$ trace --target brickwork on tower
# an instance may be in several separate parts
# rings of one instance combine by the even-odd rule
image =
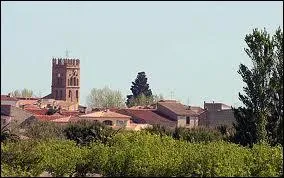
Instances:
[[[52,84],[51,88],[52,92],[51,94],[53,99],[60,100],[62,100],[70,102],[75,102],[79,104],[80,88],[80,60],[78,59],[56,58],[52,58]]]

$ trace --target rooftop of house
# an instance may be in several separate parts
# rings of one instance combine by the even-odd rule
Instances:
[[[158,113],[157,113],[155,109],[134,109],[129,108],[127,109],[120,109],[120,110],[116,112],[118,112],[122,114],[128,115],[134,118],[134,120],[138,118],[138,119],[142,121],[142,123],[154,125],[166,125],[170,127],[174,127],[176,126],[176,122],[169,119],[163,116]]]
[[[93,112],[88,114],[80,115],[80,117],[85,118],[121,118],[128,119],[132,118],[130,116],[118,113],[108,110],[103,110],[105,111],[99,111]]]
[[[158,108],[159,106],[160,105],[175,113],[176,115],[193,116],[197,116],[198,114],[194,111],[187,107],[186,107],[182,104],[176,101],[170,100],[166,100],[162,101],[159,101],[158,104]]]
[[[18,99],[14,97],[12,97],[8,95],[1,95],[1,101],[18,101]]]

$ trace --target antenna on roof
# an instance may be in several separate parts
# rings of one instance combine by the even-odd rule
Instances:
[[[69,56],[69,52],[71,52],[66,49],[65,54],[66,52],[66,58],[70,57]]]
[[[171,96],[171,101],[173,98],[173,91],[170,92]]]

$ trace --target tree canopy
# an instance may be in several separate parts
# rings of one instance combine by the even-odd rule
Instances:
[[[145,105],[150,104],[153,102],[153,98],[151,88],[150,90],[149,85],[147,82],[148,79],[147,78],[145,72],[139,72],[134,82],[132,82],[132,85],[130,89],[132,93],[131,95],[127,95],[127,98],[126,105],[129,107],[136,105]]]
[[[120,108],[125,106],[123,97],[120,91],[118,90],[113,90],[106,86],[104,88],[100,89],[95,89],[97,88],[92,89],[90,93],[87,98],[87,105],[93,108],[107,108],[116,107]]]
[[[283,118],[283,60],[283,32],[279,27],[273,36],[267,33],[266,29],[262,30],[254,29],[251,34],[246,35],[245,40],[248,47],[244,50],[252,62],[252,67],[250,68],[243,64],[240,64],[238,72],[241,76],[245,84],[244,90],[244,94],[239,93],[239,98],[245,106],[243,107],[234,108],[234,114],[237,122],[234,126],[236,130],[236,134],[235,137],[236,141],[244,145],[251,145],[258,142],[267,141],[272,144],[283,143]]]

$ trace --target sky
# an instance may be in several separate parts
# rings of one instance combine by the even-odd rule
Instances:
[[[254,28],[262,29],[266,28],[269,33],[274,33],[280,25],[283,30],[283,1],[273,2],[199,2],[141,1],[125,2],[121,1],[97,2],[5,2],[1,1],[1,94],[6,94],[13,90],[26,88],[31,89],[38,95],[45,96],[51,92],[51,70],[53,57],[65,57],[68,49],[70,57],[79,58],[81,67],[80,104],[86,104],[86,99],[92,88],[101,88],[107,86],[114,90],[120,90],[124,96],[131,94],[130,88],[139,71],[145,71],[152,94],[162,94],[165,99],[175,99],[185,104],[203,107],[203,102],[220,102],[234,106],[239,106],[238,92],[242,92],[244,84],[241,77],[237,72],[240,64],[250,65],[250,60],[244,52],[246,45],[244,41],[245,35],[252,32]]]

